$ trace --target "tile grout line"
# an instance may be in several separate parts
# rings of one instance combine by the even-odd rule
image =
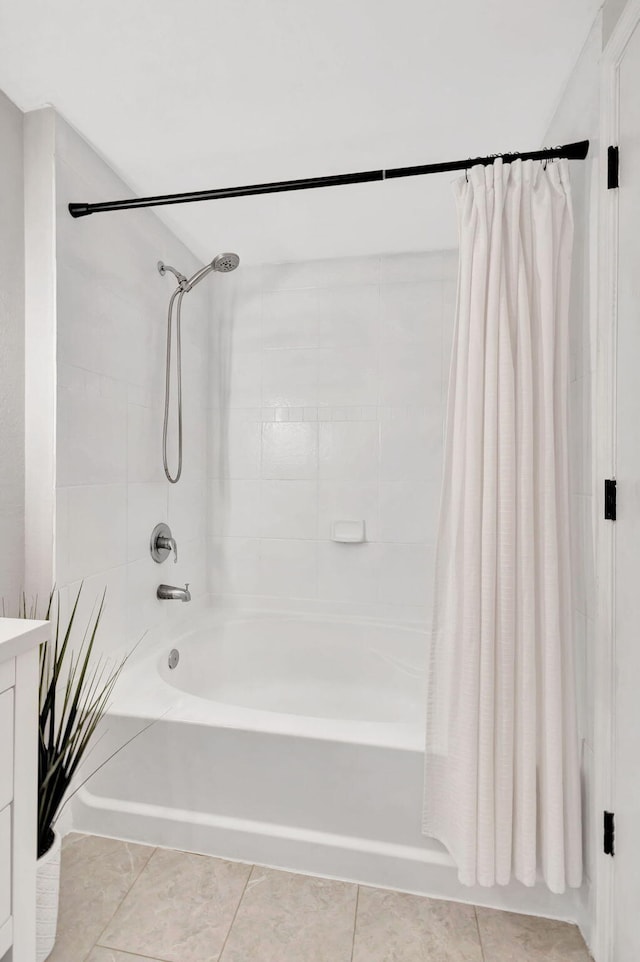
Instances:
[[[239,912],[239,910],[245,896],[248,886],[250,880],[256,867],[255,864],[252,864],[240,897],[223,943],[218,956],[216,962],[221,962],[227,944]]]
[[[111,948],[110,947],[101,945],[100,940],[113,920],[115,916],[135,884],[142,874],[157,851],[157,847],[153,847],[151,854],[139,871],[124,894],[107,922],[101,931],[89,952],[84,958],[83,962],[85,962],[93,950],[97,947]],[[126,844],[139,844],[137,843],[125,843]]]
[[[473,905],[476,927],[481,956],[481,962],[486,962],[482,938],[480,931],[480,929],[477,911],[477,906]]]
[[[350,958],[350,962],[353,962],[354,956],[355,946],[356,930],[358,914],[359,905],[360,885],[356,885],[356,898],[354,914],[354,920],[351,953]]]
[[[96,945],[95,948],[116,952],[120,955],[126,956],[132,959],[144,959],[149,961],[147,962],[169,962],[169,960],[163,960],[156,956],[152,957],[139,953],[131,953],[126,950],[118,949],[112,949],[107,946]]]

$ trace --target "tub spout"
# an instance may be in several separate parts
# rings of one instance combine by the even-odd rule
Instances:
[[[188,602],[191,600],[191,596],[188,583],[186,583],[184,588],[183,588],[162,584],[157,588],[157,598],[164,600],[179,600],[183,602]]]

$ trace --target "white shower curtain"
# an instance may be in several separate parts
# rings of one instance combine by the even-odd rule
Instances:
[[[568,309],[573,225],[567,161],[542,166],[531,161],[504,163],[499,159],[490,167],[475,167],[455,184],[460,246],[457,312],[450,377],[444,471],[437,550],[434,619],[429,663],[424,832],[442,841],[453,855],[462,884],[507,884],[512,877],[533,886],[539,873],[554,893],[582,883],[580,787],[573,660],[567,441]]]

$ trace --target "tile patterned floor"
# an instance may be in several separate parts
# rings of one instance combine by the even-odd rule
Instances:
[[[63,842],[61,899],[58,941],[49,962],[589,962],[589,956],[577,928],[567,924],[241,864],[218,859],[72,833]]]

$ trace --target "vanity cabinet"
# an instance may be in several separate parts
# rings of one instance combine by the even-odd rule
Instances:
[[[38,662],[38,647],[48,636],[49,623],[16,619],[0,618],[0,960],[11,950],[11,962],[35,962],[35,907],[37,843],[36,838],[37,816]]]

